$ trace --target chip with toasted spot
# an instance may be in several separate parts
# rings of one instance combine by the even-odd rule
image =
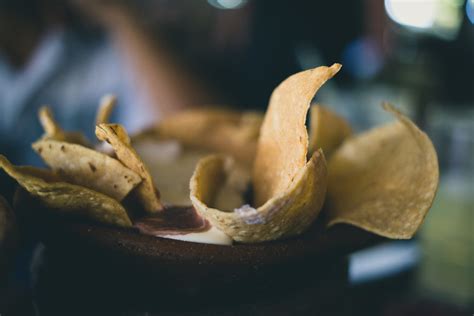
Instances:
[[[4,156],[0,155],[0,166],[8,175],[16,180],[20,186],[30,193],[34,197],[39,199],[45,207],[58,213],[65,215],[72,215],[81,216],[99,222],[116,226],[126,227],[130,227],[132,224],[123,206],[116,200],[108,196],[84,187],[64,182],[46,181],[39,177],[41,173],[37,172],[33,175],[28,172],[29,168],[19,168],[12,165]]]
[[[119,161],[107,155],[79,145],[50,139],[41,139],[32,144],[33,149],[40,155],[44,162],[68,182],[86,187],[102,193],[120,201],[142,181],[139,175],[125,166]]]
[[[108,142],[112,146],[118,159],[126,166],[138,174],[143,180],[137,187],[135,191],[139,200],[143,203],[144,210],[151,213],[162,210],[163,206],[160,200],[159,192],[156,188],[153,180],[147,168],[135,150],[131,145],[130,139],[124,127],[118,124],[101,124],[96,127],[96,135],[99,140]]]

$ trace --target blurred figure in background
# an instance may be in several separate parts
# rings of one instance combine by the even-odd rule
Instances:
[[[331,63],[339,60],[345,43],[355,36],[359,28],[359,11],[354,10],[344,18],[355,20],[350,32],[342,32],[342,27],[334,19],[336,15],[335,5],[326,4],[314,5],[307,1],[275,1],[268,7],[257,1],[242,1],[242,6],[231,10],[221,10],[205,1],[110,1],[0,0],[0,119],[1,151],[6,154],[16,163],[40,163],[30,150],[24,151],[42,133],[36,115],[39,106],[46,104],[51,105],[58,120],[65,128],[86,130],[91,138],[94,114],[100,97],[107,93],[115,93],[120,103],[114,120],[122,122],[132,131],[188,106],[211,104],[239,105],[243,107],[264,109],[273,88],[285,77],[302,69],[294,50],[308,39],[318,39],[314,49],[321,53],[319,63]],[[330,41],[326,28],[329,24],[332,28]],[[330,55],[328,62],[323,59]]]
[[[29,144],[42,133],[37,117],[37,111],[40,106],[46,104],[51,106],[58,120],[67,128],[87,130],[91,136],[94,114],[99,98],[107,91],[115,92],[125,102],[136,99],[131,88],[127,88],[129,84],[118,55],[108,40],[97,29],[82,23],[78,14],[67,2],[55,1],[19,1],[1,0],[0,5],[0,129],[1,151],[17,163],[38,163],[29,149]]]
[[[94,115],[99,98],[106,93],[116,93],[121,104],[118,117],[126,118],[125,123],[133,128],[145,123],[147,119],[156,119],[160,108],[145,105],[124,58],[119,49],[125,47],[115,43],[99,25],[91,24],[72,2],[53,1],[1,0],[0,5],[0,127],[1,151],[17,163],[34,163],[38,162],[28,149],[31,142],[42,133],[36,115],[38,108],[46,103],[51,106],[59,122],[69,129],[83,129],[92,137]],[[185,106],[191,103],[185,98],[199,100],[194,84],[178,78],[189,78],[175,69],[175,64],[166,57],[152,58],[161,62],[159,73],[169,79],[155,77],[153,85],[159,87],[163,86],[163,112],[172,112],[173,107],[179,108],[177,104]],[[141,67],[141,60],[146,64],[149,57],[145,41],[132,27],[132,22],[128,23],[130,16],[120,17],[118,11],[109,16],[101,15],[100,20],[107,27],[110,20],[115,27],[109,31],[123,30],[120,37],[130,42],[131,57],[140,59],[137,63],[131,63],[138,66],[137,74],[144,70],[144,74],[153,70]],[[178,85],[187,93],[178,93],[173,84]],[[173,83],[173,77],[180,82]]]

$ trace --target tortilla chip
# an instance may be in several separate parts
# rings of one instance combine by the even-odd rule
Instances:
[[[113,95],[106,95],[102,97],[96,117],[96,125],[109,122],[109,119],[112,112],[115,107],[117,100],[115,96]]]
[[[80,132],[67,132],[63,130],[60,126],[55,120],[51,111],[49,107],[43,105],[38,112],[40,122],[45,132],[43,138],[69,142],[70,143],[78,144],[82,145],[86,147],[91,147],[89,142],[85,136]]]
[[[123,165],[117,160],[104,154],[82,146],[65,142],[48,139],[43,139],[36,142],[32,145],[33,149],[41,156],[45,163],[58,173],[68,182],[86,187],[107,195],[119,201],[120,201],[134,188],[141,182],[140,176]]]
[[[340,146],[345,139],[351,135],[352,131],[349,123],[342,117],[325,107],[318,105],[312,105],[310,112],[310,124],[309,147],[309,154],[320,148],[324,150],[325,156],[329,158],[334,151]]]
[[[53,171],[49,169],[30,166],[16,166],[17,171],[21,173],[27,174],[35,177],[40,178],[47,182],[63,182],[64,180],[60,175]]]
[[[160,200],[159,192],[155,186],[149,171],[137,153],[131,145],[128,135],[124,127],[118,124],[101,124],[96,127],[96,135],[99,140],[108,142],[113,148],[118,159],[126,166],[138,174],[143,180],[137,187],[136,190],[137,196],[142,203],[145,211],[150,212],[154,212],[162,210],[163,206]]]
[[[260,133],[253,172],[254,204],[260,206],[273,197],[283,194],[292,184],[296,176],[305,165],[307,160],[308,142],[308,135],[305,124],[306,116],[312,99],[317,91],[325,82],[336,74],[341,68],[341,64],[334,64],[330,67],[320,67],[298,73],[289,77],[284,81],[273,91]]]
[[[27,170],[32,168],[21,168],[13,166],[4,156],[0,155],[0,166],[6,173],[17,181],[19,185],[29,192],[33,196],[37,198],[49,209],[65,215],[77,215],[100,222],[112,225],[126,227],[130,227],[132,224],[125,210],[121,204],[112,198],[98,192],[79,186],[64,182],[50,182],[38,177],[41,172],[35,172],[35,175],[28,174]]]
[[[329,163],[328,213],[329,221],[329,226],[339,223],[345,223],[357,226],[366,230],[386,237],[398,239],[407,239],[412,237],[418,229],[432,204],[438,186],[439,176],[437,156],[434,147],[427,135],[418,129],[416,125],[389,105],[384,105],[385,109],[394,115],[399,121],[376,128],[347,140],[333,155]]]
[[[227,110],[207,109],[196,109],[184,111],[162,121],[156,126],[141,135],[148,134],[153,134],[158,138],[164,140],[177,140],[184,146],[193,147],[199,149],[204,149],[213,152],[229,154],[245,164],[250,165],[254,162],[257,141],[262,120],[262,114],[255,112],[238,112]]]
[[[231,237],[236,241],[248,243],[252,243],[278,239],[300,234],[310,226],[319,214],[325,197],[327,182],[327,172],[325,159],[321,151],[317,151],[296,175],[294,180],[286,191],[270,199],[263,205],[256,209],[248,205],[244,205],[231,212],[224,212],[211,207],[232,170],[232,164],[223,157],[215,155],[202,159],[199,163],[191,180],[190,186],[191,190],[191,199],[196,210],[213,225]]]

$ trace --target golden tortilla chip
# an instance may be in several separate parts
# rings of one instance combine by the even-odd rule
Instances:
[[[96,125],[109,122],[109,119],[112,112],[115,107],[117,99],[114,95],[106,95],[102,97],[96,117]]]
[[[137,153],[131,145],[128,135],[124,127],[118,124],[101,124],[96,127],[96,135],[99,140],[108,142],[113,148],[118,159],[126,166],[138,174],[143,180],[137,187],[135,192],[142,203],[146,212],[154,212],[162,210],[163,206],[160,200],[159,192],[155,186],[149,171]]]
[[[27,174],[35,177],[40,178],[47,182],[63,182],[64,180],[61,176],[52,170],[48,169],[35,167],[31,166],[15,166],[16,170],[21,173]]]
[[[427,135],[418,129],[416,125],[388,104],[383,107],[395,116],[399,121],[376,128],[347,140],[333,155],[329,163],[328,212],[329,226],[339,223],[345,223],[357,226],[366,230],[386,237],[398,239],[407,239],[412,237],[418,229],[431,206],[437,190],[439,176],[437,156],[434,147]]]
[[[35,172],[35,176],[30,174],[26,171],[33,168],[21,168],[13,166],[4,156],[0,155],[0,166],[6,173],[17,181],[19,185],[29,192],[33,196],[37,198],[49,209],[65,215],[78,215],[100,222],[112,225],[126,227],[130,227],[132,224],[125,210],[121,204],[112,198],[98,192],[76,185],[64,182],[50,182],[36,176],[44,172]]]
[[[319,148],[323,149],[326,157],[330,157],[333,152],[340,146],[345,139],[351,135],[352,131],[349,123],[342,117],[325,107],[318,105],[312,105],[310,112],[310,124],[309,147],[309,153],[313,152]]]
[[[326,161],[321,150],[316,151],[308,162],[306,158],[308,147],[308,136],[305,125],[306,116],[312,99],[317,90],[340,69],[341,65],[335,64],[330,67],[320,67],[293,75],[281,83],[274,91],[261,128],[256,159],[253,169],[253,186],[257,208],[245,205],[230,212],[224,212],[210,206],[215,205],[220,191],[226,188],[226,179],[230,176],[229,164],[223,157],[211,156],[200,161],[191,180],[191,199],[196,210],[212,224],[237,241],[246,242],[258,242],[283,238],[299,234],[306,230],[318,216],[325,198],[327,183]]]
[[[178,140],[182,145],[215,152],[228,154],[234,157],[238,160],[248,165],[252,165],[255,155],[256,145],[262,120],[262,114],[255,112],[238,112],[227,110],[205,108],[207,109],[194,109],[181,112],[158,123],[159,124],[141,135],[148,135],[153,134],[158,138],[164,140]]]
[[[142,181],[139,175],[123,165],[117,160],[104,154],[80,145],[48,139],[41,139],[32,145],[33,149],[41,156],[44,162],[63,177],[68,182],[86,187],[107,195],[119,201],[120,201],[134,188]]]
[[[67,142],[82,145],[86,147],[90,147],[90,144],[85,136],[80,132],[67,132],[63,130],[60,126],[55,120],[51,111],[48,106],[44,106],[40,108],[38,115],[40,122],[45,132],[44,138]]]
[[[248,205],[244,205],[231,212],[226,212],[210,207],[214,204],[216,199],[232,171],[232,164],[221,156],[210,156],[200,161],[190,182],[191,194],[191,199],[196,210],[213,225],[231,237],[236,241],[248,243],[252,243],[278,239],[300,234],[310,226],[319,214],[325,197],[327,182],[327,172],[325,159],[321,151],[317,151],[296,175],[294,180],[284,192],[271,198],[264,204],[256,209]]]
[[[273,91],[268,108],[260,132],[255,162],[253,170],[253,185],[255,197],[254,204],[260,206],[273,197],[280,195],[288,189],[297,175],[307,162],[308,140],[308,135],[305,123],[306,116],[312,99],[317,91],[325,82],[336,74],[341,68],[341,64],[334,64],[330,67],[320,67],[298,73],[289,77],[284,81]]]

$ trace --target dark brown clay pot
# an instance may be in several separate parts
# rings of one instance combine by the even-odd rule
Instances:
[[[21,194],[22,199],[17,199],[16,207],[21,216],[23,225],[45,245],[45,259],[43,267],[39,269],[39,286],[43,301],[56,306],[59,301],[67,306],[83,307],[114,306],[120,309],[128,307],[149,307],[142,310],[177,308],[196,310],[197,306],[211,302],[226,305],[237,302],[243,303],[256,298],[276,297],[285,293],[311,287],[320,289],[322,293],[329,292],[328,288],[343,288],[347,280],[347,255],[356,250],[381,242],[381,238],[356,228],[343,225],[327,230],[323,224],[323,219],[316,221],[309,230],[302,235],[291,239],[255,244],[235,244],[231,246],[224,246],[186,242],[143,235],[136,230],[110,227],[78,220],[63,218],[42,208],[36,201]]]

